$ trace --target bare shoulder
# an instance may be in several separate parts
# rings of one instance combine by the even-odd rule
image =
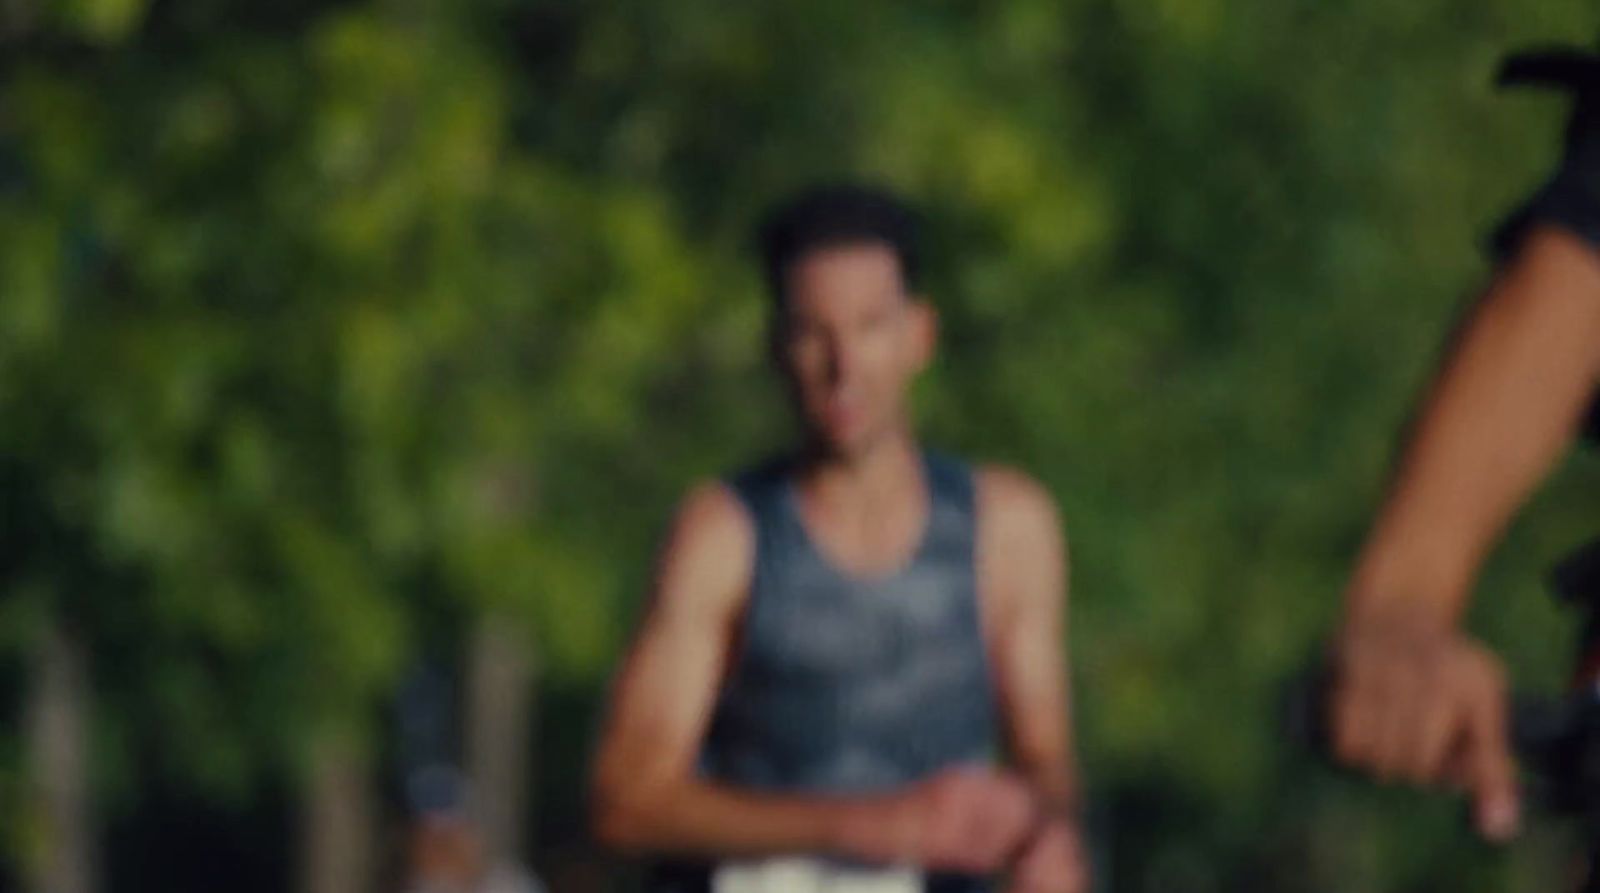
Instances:
[[[740,499],[722,481],[706,480],[690,488],[679,503],[660,550],[655,575],[652,600],[656,609],[700,611],[731,607],[744,592],[754,563],[755,539],[753,522]]]
[[[673,521],[669,541],[708,547],[736,547],[753,542],[753,526],[747,510],[729,486],[720,480],[708,479],[697,483],[688,490],[678,504]]]
[[[1000,465],[984,465],[978,467],[975,474],[976,501],[980,528],[984,536],[1006,541],[1019,537],[1030,540],[1043,538],[1057,539],[1061,536],[1062,524],[1055,498],[1043,484],[1020,470]]]
[[[1062,525],[1055,499],[1043,484],[1016,469],[984,465],[975,474],[977,513],[976,562],[986,618],[992,630],[1014,629],[1014,622],[1029,622],[1041,610],[1054,613],[1065,593],[1066,551]]]

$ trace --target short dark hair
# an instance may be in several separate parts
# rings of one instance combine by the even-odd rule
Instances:
[[[906,290],[915,292],[920,283],[919,214],[910,205],[886,189],[858,184],[834,183],[812,187],[782,203],[767,214],[759,227],[757,240],[766,280],[775,303],[781,307],[785,297],[785,276],[789,267],[802,256],[815,250],[869,242],[882,242],[896,255]]]

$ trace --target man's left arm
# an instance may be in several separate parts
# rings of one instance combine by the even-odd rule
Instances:
[[[1010,890],[1016,893],[1075,893],[1087,889],[1087,869],[1077,819],[1079,788],[1072,746],[1066,640],[1067,561],[1061,522],[1053,499],[1041,485],[1016,471],[985,468],[978,481],[978,566],[986,636],[1009,760],[1031,782],[1040,796],[1041,818],[1039,829],[1015,863]]]

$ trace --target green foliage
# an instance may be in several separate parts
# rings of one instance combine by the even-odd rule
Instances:
[[[534,635],[553,685],[595,687],[607,671],[638,601],[655,531],[681,489],[779,443],[784,419],[762,367],[763,298],[745,253],[747,225],[766,202],[819,176],[877,177],[915,196],[929,210],[945,354],[920,395],[931,438],[974,455],[1019,464],[1046,480],[1064,504],[1075,556],[1073,647],[1086,773],[1104,803],[1116,889],[1548,889],[1557,849],[1540,837],[1504,856],[1476,855],[1443,805],[1330,781],[1287,753],[1272,724],[1277,687],[1331,623],[1343,575],[1380,488],[1394,438],[1459,302],[1484,275],[1480,236],[1551,158],[1558,108],[1548,100],[1496,98],[1486,87],[1498,55],[1526,41],[1587,41],[1599,23],[1583,0],[1243,4],[1226,0],[881,3],[403,2],[244,4],[81,0],[0,10],[0,468],[7,514],[2,649],[19,655],[43,614],[71,617],[94,645],[109,789],[137,811],[147,771],[248,803],[258,779],[292,766],[312,733],[383,734],[371,717],[411,655],[439,645],[438,617],[500,611]],[[1543,566],[1594,528],[1595,464],[1579,459],[1536,501],[1488,572],[1476,622],[1530,684],[1553,684],[1568,623],[1536,591]],[[127,754],[165,753],[157,770]]]

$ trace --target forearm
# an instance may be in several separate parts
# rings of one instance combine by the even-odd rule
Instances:
[[[1033,790],[1041,819],[1064,819],[1076,822],[1083,807],[1077,773],[1071,759],[1058,758],[1053,760],[1035,762],[1027,761],[1019,763],[1017,770]]]
[[[686,855],[712,855],[723,858],[751,857],[787,853],[827,854],[876,861],[894,861],[909,844],[896,839],[905,837],[889,796],[867,797],[833,797],[772,794],[697,780],[686,780],[648,797],[611,803],[596,820],[603,842],[629,852]]]
[[[1347,607],[1353,619],[1398,610],[1429,621],[1452,622],[1462,609],[1484,556],[1509,518],[1560,457],[1593,390],[1600,351],[1600,262],[1585,248],[1560,234],[1545,233],[1532,237],[1520,258],[1493,284],[1469,320],[1424,405],[1384,507],[1362,553],[1350,585]]]

